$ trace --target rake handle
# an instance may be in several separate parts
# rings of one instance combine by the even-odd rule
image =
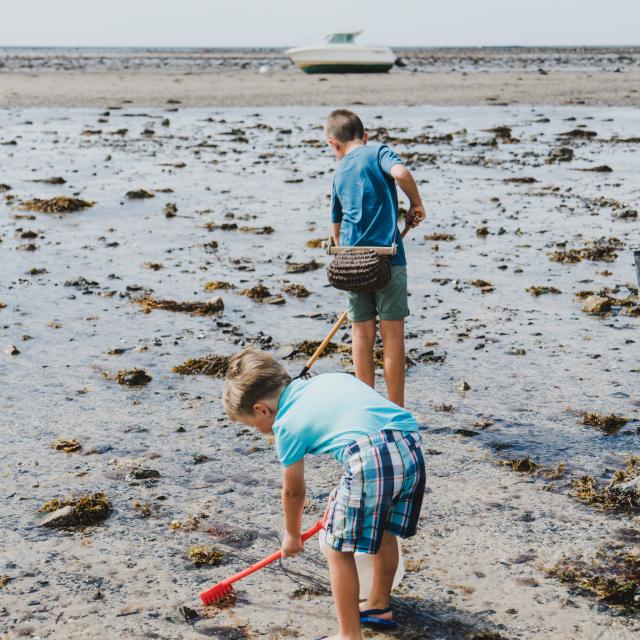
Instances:
[[[330,331],[307,362],[301,372],[299,377],[305,376],[333,338],[337,332],[347,319],[348,315],[348,311],[346,309],[339,317]],[[404,238],[412,227],[410,225],[406,224],[401,234],[401,238]]]

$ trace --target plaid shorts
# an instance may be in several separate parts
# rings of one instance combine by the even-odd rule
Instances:
[[[416,533],[425,487],[425,466],[420,444],[420,435],[416,432],[403,432],[396,430],[384,430],[375,434],[359,438],[346,448],[343,459],[345,472],[337,488],[333,491],[325,524],[327,545],[337,551],[377,554],[385,530],[402,538],[412,537]]]

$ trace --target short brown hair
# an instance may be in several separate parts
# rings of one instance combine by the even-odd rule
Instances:
[[[252,348],[248,348],[230,358],[223,393],[223,404],[228,415],[233,421],[242,416],[253,416],[255,403],[268,398],[290,383],[292,379],[283,366],[270,355]]]
[[[346,143],[356,139],[363,139],[365,131],[364,126],[360,118],[352,111],[345,109],[339,109],[331,112],[326,120],[325,127],[327,136],[343,143]]]

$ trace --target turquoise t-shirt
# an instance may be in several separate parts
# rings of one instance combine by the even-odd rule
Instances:
[[[294,380],[284,390],[279,398],[277,414],[273,426],[278,457],[284,467],[290,466],[308,454],[316,455],[331,454],[341,463],[344,449],[355,440],[363,436],[373,434],[385,429],[392,429],[407,432],[418,431],[418,425],[411,413],[390,401],[350,374],[340,373],[328,373],[306,380]]]
[[[391,258],[391,264],[403,266],[407,264],[401,235],[397,227],[398,217],[398,202],[395,182],[390,172],[392,167],[397,164],[402,164],[401,158],[386,145],[377,145],[367,144],[355,148],[343,157],[340,161],[334,175],[332,189],[332,220],[335,224],[341,221],[340,244],[344,246],[390,246],[395,242],[398,247],[396,255]]]

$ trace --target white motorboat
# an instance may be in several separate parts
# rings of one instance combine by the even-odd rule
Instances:
[[[395,64],[396,56],[389,47],[381,46],[362,46],[355,43],[355,37],[359,35],[361,31],[354,32],[337,32],[327,35],[323,43],[316,45],[289,49],[285,52],[298,67],[307,73],[341,73],[386,72]]]

